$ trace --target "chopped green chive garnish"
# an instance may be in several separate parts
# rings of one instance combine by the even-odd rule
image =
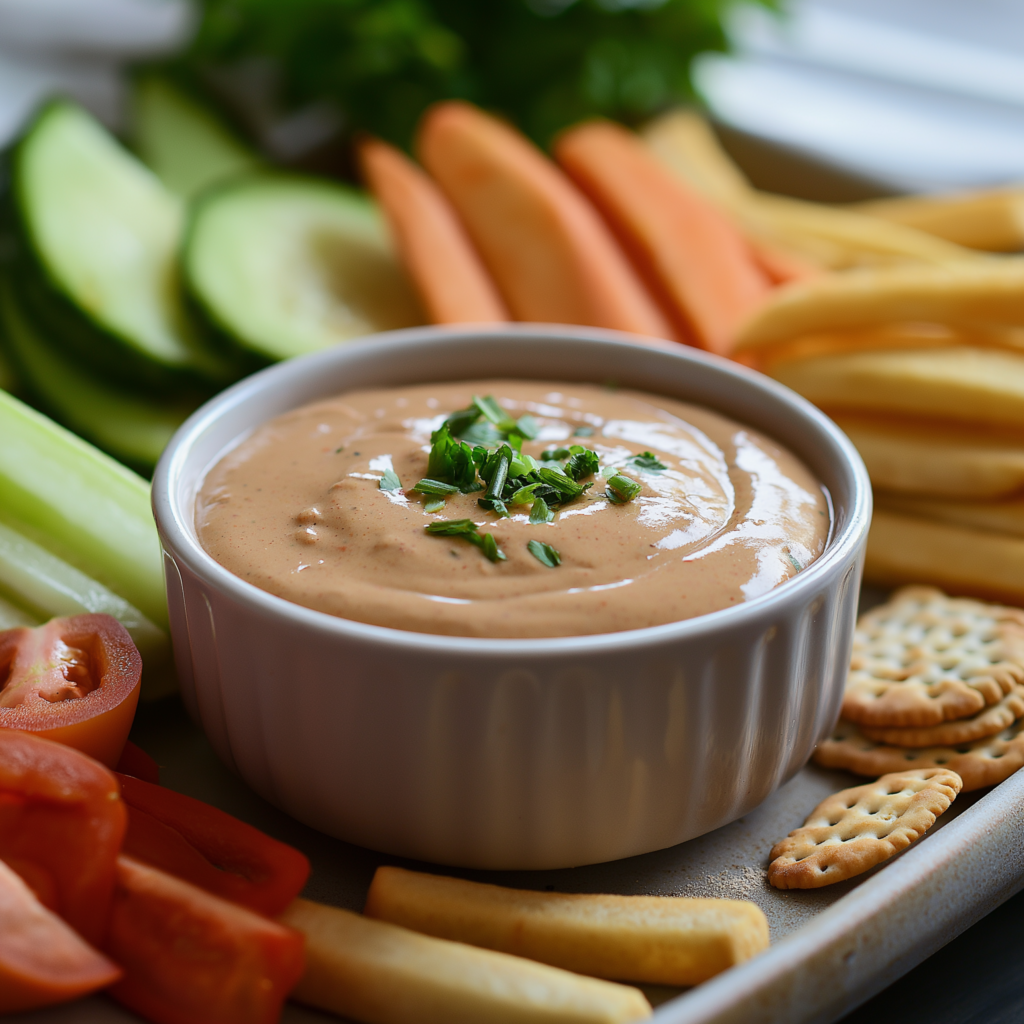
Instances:
[[[445,499],[442,497],[433,497],[424,503],[423,507],[425,512],[432,513],[440,511],[444,509],[446,505]]]
[[[428,533],[435,536],[464,536],[478,532],[476,524],[471,519],[462,519],[458,520],[446,520],[433,522],[424,527]]]
[[[625,503],[635,498],[642,491],[642,486],[637,482],[627,477],[618,474],[608,479],[608,489],[605,495],[614,503]]]
[[[487,534],[479,535],[481,542],[479,545],[484,554],[490,561],[495,562],[502,560],[506,560],[506,557],[498,546],[493,534],[488,532]]]
[[[516,428],[516,421],[507,414],[492,396],[481,397],[474,395],[473,404],[485,418],[500,431],[507,434]]]
[[[599,472],[599,458],[594,451],[577,444],[547,449],[539,459],[522,452],[524,439],[533,439],[540,430],[535,418],[526,415],[516,421],[490,396],[475,396],[471,407],[452,413],[432,435],[426,476],[413,489],[423,494],[443,499],[456,493],[485,492],[477,504],[501,517],[509,517],[508,505],[531,505],[529,520],[534,525],[553,521],[556,509],[581,497],[593,484],[580,481]],[[432,532],[467,538],[495,562],[504,558],[493,541],[488,541],[476,529],[458,525],[472,522],[459,520],[444,524],[431,524]],[[430,501],[423,506],[430,512],[444,508],[442,501]]]
[[[526,414],[517,421],[516,426],[517,432],[526,438],[531,440],[535,438],[539,432],[540,427],[536,420],[533,416]]]
[[[558,551],[550,545],[536,540],[530,540],[527,545],[528,549],[533,556],[544,565],[550,568],[556,568],[561,562],[561,557]]]
[[[566,475],[575,481],[596,474],[599,468],[599,461],[596,453],[587,448],[573,454],[566,464],[565,471]]]
[[[587,426],[582,426],[575,429],[573,436],[578,437],[591,437],[594,433],[594,428]]]
[[[591,484],[580,485],[561,472],[550,468],[542,468],[537,472],[540,479],[561,496],[562,501],[574,499],[584,492]]]
[[[554,513],[548,506],[542,497],[534,498],[529,517],[529,522],[535,525],[553,521],[554,517]]]
[[[461,537],[478,547],[490,561],[495,562],[507,559],[504,554],[498,546],[493,534],[480,534],[475,523],[469,519],[436,521],[427,525],[425,529],[427,533],[434,536]]]
[[[633,456],[628,460],[630,462],[639,469],[658,472],[666,470],[668,467],[649,451],[646,451],[641,454]]]
[[[428,478],[422,478],[415,486],[413,490],[420,493],[430,495],[449,495],[456,494],[460,492],[457,486]]]
[[[379,483],[379,489],[386,491],[397,491],[401,489],[401,484],[399,478],[392,468],[384,471]]]

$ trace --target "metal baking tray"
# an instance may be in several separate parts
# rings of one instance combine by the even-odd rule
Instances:
[[[772,947],[756,958],[690,991],[641,985],[656,1008],[655,1022],[664,1024],[829,1024],[883,989],[1024,887],[1024,771],[991,790],[962,795],[926,836],[903,853],[857,879],[810,891],[777,891],[766,883],[768,851],[831,792],[866,780],[809,765],[752,813],[721,829],[670,849],[615,862],[567,870],[531,872],[462,872],[401,861],[330,838],[304,826],[262,801],[219,763],[204,737],[174,699],[142,709],[132,736],[163,765],[163,783],[215,804],[305,851],[314,864],[306,897],[360,911],[373,872],[379,863],[396,863],[519,887],[560,891],[746,898],[763,908],[771,926]],[[6,1018],[12,1024],[135,1024],[139,1019],[103,996]],[[281,1020],[287,1024],[338,1021],[333,1016],[288,1003]]]

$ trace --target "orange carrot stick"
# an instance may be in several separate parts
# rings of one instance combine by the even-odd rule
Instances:
[[[634,134],[612,122],[594,121],[567,130],[556,142],[555,154],[560,164],[600,209],[652,288],[661,296],[677,322],[685,325],[701,347],[724,355],[729,351],[736,327],[768,294],[771,285],[753,260],[745,240],[726,217],[678,180],[653,157]]]
[[[510,317],[497,289],[450,205],[433,181],[400,151],[379,139],[367,138],[359,145],[358,154],[364,177],[384,211],[400,254],[432,323],[507,321]]]
[[[445,102],[432,107],[424,117],[417,142],[420,159],[454,206],[517,320],[583,324],[671,338],[671,328],[595,210],[553,163],[516,130],[465,102]]]

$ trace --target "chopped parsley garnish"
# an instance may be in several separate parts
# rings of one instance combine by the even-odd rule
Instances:
[[[399,478],[393,469],[386,469],[379,482],[379,489],[386,491],[397,491],[401,489],[401,484]]]
[[[616,474],[608,480],[607,485],[606,495],[613,503],[620,504],[630,501],[641,492],[642,486],[637,482],[620,474]]]
[[[437,521],[429,524],[425,527],[427,533],[434,536],[455,537],[463,538],[478,547],[491,562],[506,561],[506,557],[498,546],[493,534],[480,534],[475,523],[469,519]]]
[[[539,561],[544,565],[550,568],[556,568],[561,562],[561,557],[559,552],[552,546],[537,540],[530,540],[527,545],[529,552]]]
[[[669,468],[648,450],[641,454],[632,456],[628,461],[641,470],[647,470],[657,472],[661,472]]]

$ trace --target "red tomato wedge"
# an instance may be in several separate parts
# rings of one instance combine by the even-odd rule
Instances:
[[[100,763],[69,747],[27,733],[0,729],[0,858],[25,880],[43,904],[58,914],[86,940],[96,943],[102,936],[110,906],[116,862],[126,828],[127,815],[116,777]]]
[[[89,614],[55,619],[37,628],[22,627],[0,633],[0,727],[27,731],[81,750],[110,767],[116,766],[130,730],[138,699],[142,666],[141,659],[126,629],[112,616],[100,614]]]
[[[121,970],[104,956],[92,948],[63,921],[43,906],[21,878],[0,860],[0,1014],[33,1009],[73,999],[109,985],[121,976]]]
[[[105,950],[125,971],[125,977],[110,989],[111,996],[157,1024],[271,1024],[278,1020],[284,1000],[304,971],[304,940],[302,934],[124,855],[118,860],[118,877]]]
[[[179,793],[123,775],[120,779],[122,796],[129,809],[129,824],[123,852],[222,897],[273,917],[281,913],[302,890],[310,871],[309,861],[301,852],[212,806]]]

